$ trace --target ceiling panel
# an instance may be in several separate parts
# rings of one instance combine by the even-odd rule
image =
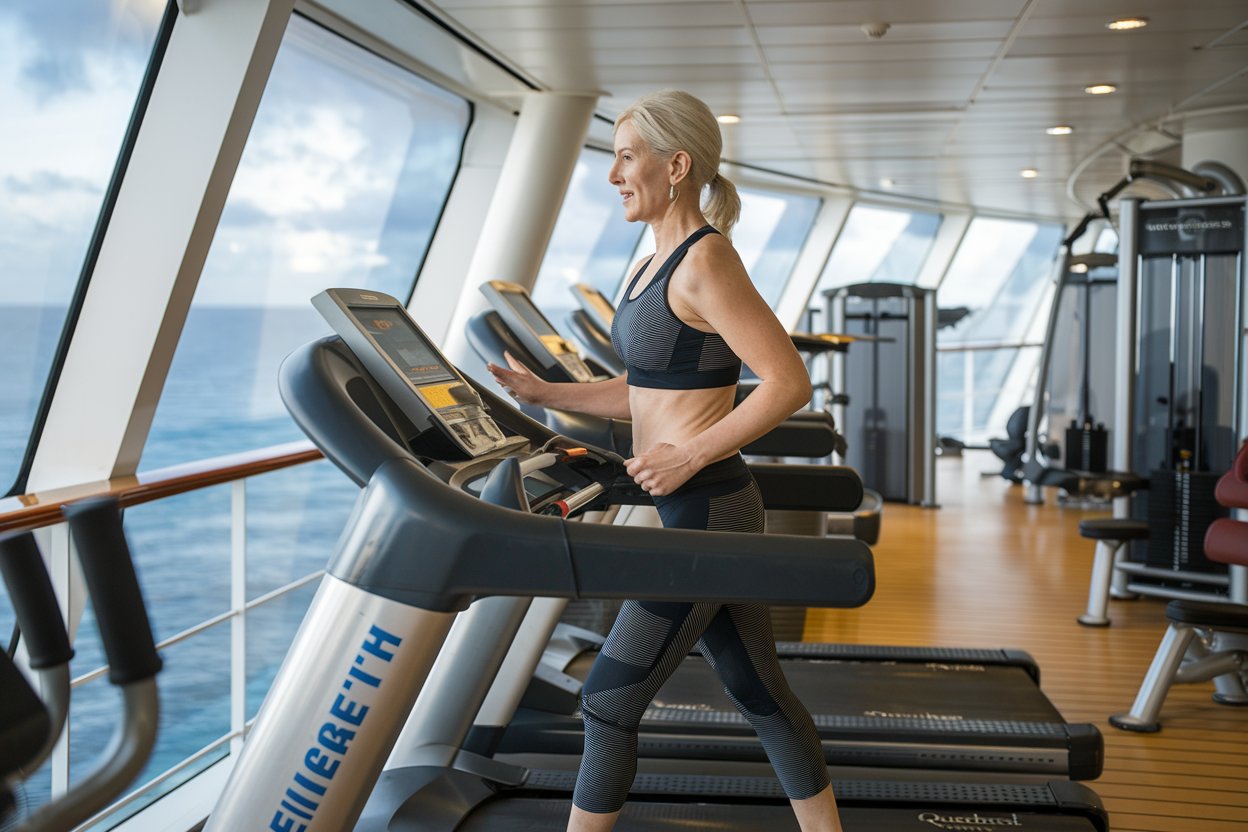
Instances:
[[[759,65],[758,53],[752,45],[736,47],[687,47],[676,50],[646,47],[618,49],[517,49],[509,55],[527,68],[534,69],[546,66],[563,66],[569,56],[584,56],[597,66],[609,71],[612,67],[648,66],[679,67],[693,65]]]
[[[653,27],[594,29],[578,32],[575,48],[585,50],[633,48],[661,48],[675,50],[693,47],[750,46],[754,43],[747,28],[740,26],[708,26],[695,28]],[[557,29],[493,29],[487,29],[489,43],[511,56],[516,50],[533,49],[565,50],[571,46],[567,32]]]
[[[1009,19],[998,20],[953,22],[929,22],[906,24],[894,24],[884,39],[873,40],[861,31],[862,22],[839,26],[827,25],[761,25],[753,21],[760,41],[765,44],[801,44],[818,45],[861,44],[872,45],[949,40],[1002,40],[1009,34],[1013,21]]]
[[[873,86],[889,86],[895,83],[914,84],[930,81],[957,80],[960,84],[966,81],[967,94],[987,68],[987,62],[982,60],[962,61],[900,62],[865,65],[858,63],[806,63],[768,62],[772,77],[779,80],[794,80],[818,82],[820,86],[834,93],[841,88],[843,82]]]
[[[769,43],[764,45],[764,52],[770,61],[793,62],[849,63],[869,66],[892,62],[971,60],[987,60],[993,58],[1000,47],[1000,40],[951,40],[943,41],[884,43],[818,44]]]
[[[1168,60],[1181,61],[1193,56],[1193,44],[1210,42],[1223,33],[1220,29],[1196,28],[1189,32],[1176,34],[1171,32],[1145,30],[1124,38],[1121,34],[1102,30],[1090,33],[1032,36],[1030,25],[1012,45],[1008,55],[1010,59],[1045,56],[1100,57],[1130,55],[1152,60],[1163,57]],[[1241,50],[1237,58],[1248,61],[1248,54]]]
[[[1215,108],[1248,132],[1248,32],[1222,37],[1248,17],[1246,0],[686,0],[642,3],[634,0],[445,0],[435,6],[504,61],[550,89],[602,89],[598,113],[610,119],[637,96],[662,87],[687,88],[718,112],[738,112],[746,121],[724,129],[726,158],[874,190],[882,176],[896,179],[899,194],[973,202],[984,207],[1077,216],[1084,210],[1065,193],[1073,170],[1085,168],[1072,190],[1091,199],[1121,178],[1128,152],[1160,152],[1174,142],[1148,126],[1166,117],[1166,131],[1182,131],[1185,122],[1170,118],[1172,111]],[[1110,18],[1145,14],[1151,25],[1134,32],[1111,32],[1104,25]],[[1086,96],[1082,86],[1099,81],[1118,83],[1121,91],[1108,97]],[[870,39],[860,28],[871,20],[892,24],[884,38]],[[1073,137],[1047,137],[1043,129],[1062,122],[1076,127]],[[1028,165],[1041,170],[1037,180],[1023,181],[1017,172]],[[1222,47],[1195,50],[1220,37]]]
[[[858,25],[873,21],[887,21],[894,25],[940,21],[954,21],[1014,20],[1026,5],[1025,0],[833,0],[807,0],[803,2],[787,2],[783,0],[746,0],[750,17],[755,26]]]
[[[566,30],[673,27],[703,27],[711,20],[717,25],[746,26],[743,8],[736,2],[705,0],[701,2],[681,2],[613,5],[533,5],[506,7],[456,9],[453,3],[442,4],[466,27],[488,39],[488,31],[502,29],[547,29]]]

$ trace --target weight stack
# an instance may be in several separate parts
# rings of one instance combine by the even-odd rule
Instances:
[[[1207,530],[1214,520],[1227,515],[1227,511],[1216,502],[1214,494],[1220,474],[1205,472],[1187,472],[1156,470],[1150,476],[1151,485],[1148,500],[1148,518],[1150,537],[1147,544],[1145,563],[1150,566],[1177,570],[1214,573],[1225,571],[1225,565],[1211,561],[1204,554],[1204,539]]]
[[[1103,424],[1078,426],[1073,422],[1065,431],[1066,466],[1067,470],[1100,473],[1108,471],[1108,433]]]

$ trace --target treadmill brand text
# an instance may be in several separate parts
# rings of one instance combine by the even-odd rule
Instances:
[[[341,689],[337,694],[316,734],[316,744],[306,749],[301,767],[294,772],[292,785],[288,786],[268,827],[271,832],[306,832],[328,789],[366,718],[371,707],[359,701],[381,686],[383,677],[368,671],[384,672],[385,665],[392,661],[401,638],[373,624],[341,685]]]
[[[918,815],[918,820],[929,824],[939,829],[957,832],[991,832],[1004,828],[1020,828],[1024,825],[1017,815],[988,817],[975,813],[971,815],[945,815],[934,812],[923,812]]]

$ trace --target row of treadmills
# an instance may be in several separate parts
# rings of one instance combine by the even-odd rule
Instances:
[[[578,688],[602,637],[558,623],[568,599],[714,600],[808,607],[855,607],[868,601],[875,587],[869,546],[847,535],[763,535],[665,530],[644,519],[648,501],[622,470],[628,425],[543,413],[558,430],[527,415],[451,366],[394,297],[343,288],[319,294],[312,302],[337,333],[296,350],[281,368],[281,393],[297,424],[363,491],[321,585],[206,829],[529,830],[564,828],[581,747]],[[820,731],[846,830],[1109,830],[1108,818],[1094,792],[1077,782],[1100,776],[1103,742],[1095,726],[1067,724],[1039,689],[1039,668],[1021,651],[780,643],[785,673]],[[751,728],[732,706],[706,661],[691,655],[660,691],[641,724],[639,773],[617,830],[789,830],[797,824]],[[854,471],[834,466],[750,463],[770,510],[819,516],[855,509],[864,489]],[[497,283],[486,288],[494,307],[493,340],[578,372],[572,351],[519,287]]]

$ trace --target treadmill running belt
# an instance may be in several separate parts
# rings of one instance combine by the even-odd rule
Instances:
[[[904,809],[845,807],[840,812],[845,832],[931,832],[938,829],[992,832],[1016,828],[1036,832],[1095,832],[1099,828],[1086,818],[1077,816],[1041,815],[1025,812],[987,812],[968,808]],[[792,832],[800,831],[788,805],[720,804],[632,801],[626,804],[615,827],[615,832]],[[564,829],[572,805],[569,799],[542,798],[523,800],[505,800],[486,805],[469,817],[455,832],[547,832]]]
[[[819,721],[819,714],[885,720],[918,720],[936,723],[957,723],[965,720],[1063,723],[1063,718],[1022,668],[1009,666],[924,664],[803,660],[781,662],[792,690]],[[665,710],[723,713],[728,720],[746,725],[724,692],[716,673],[699,657],[687,658],[656,695],[653,711],[657,720]]]
[[[834,783],[846,832],[929,832],[933,829],[993,832],[1018,827],[1038,832],[1105,832],[1109,824],[1095,794],[1077,784],[1060,782],[1028,785],[882,782],[854,780]],[[726,832],[780,832],[799,829],[777,781],[769,777],[675,776],[642,774],[637,777],[616,829],[622,832],[675,832],[679,830],[722,830]],[[534,769],[524,789],[504,791],[503,799],[491,800],[478,807],[457,830],[504,830],[523,832],[564,828],[571,801],[563,795],[575,781],[575,772]]]

